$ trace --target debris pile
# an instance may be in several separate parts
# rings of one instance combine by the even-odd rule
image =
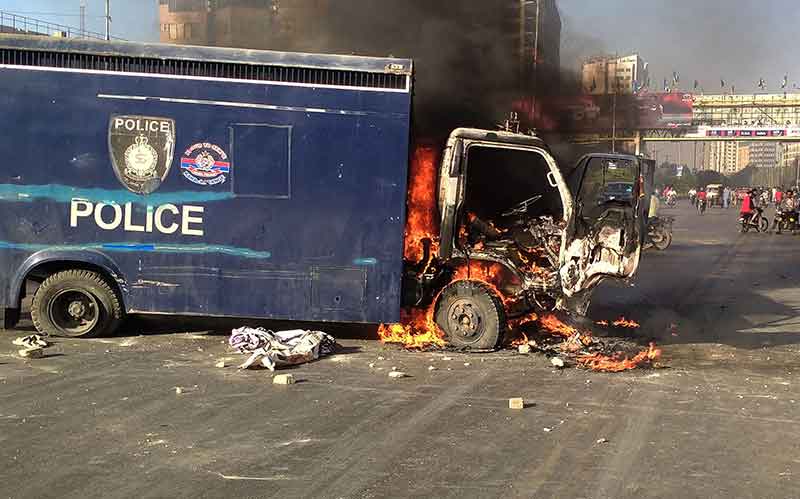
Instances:
[[[531,335],[530,329],[535,327],[537,336],[535,340],[529,340],[532,349],[552,356],[551,361],[555,367],[563,367],[564,359],[572,360],[579,367],[598,372],[621,372],[635,369],[647,365],[652,365],[661,357],[661,351],[651,343],[648,349],[633,353],[627,348],[620,352],[620,345],[612,345],[594,337],[590,331],[582,331],[562,321],[553,314],[547,314],[539,319],[535,324],[530,322],[524,324],[528,329],[528,335],[523,330],[521,334],[527,338]],[[613,323],[616,327],[629,328],[640,327],[636,322],[622,318]],[[609,324],[605,320],[598,324]]]
[[[333,337],[325,333],[317,331],[295,330],[278,332],[268,331],[262,328],[256,329],[244,327],[233,331],[228,344],[241,353],[250,356],[239,368],[244,369],[255,367],[263,367],[273,371],[277,368],[281,367],[301,364],[313,361],[323,356],[333,354],[336,348],[336,342]]]
[[[13,345],[23,347],[18,353],[19,356],[25,358],[40,358],[44,356],[44,350],[52,345],[43,336],[36,334],[18,338],[13,341]]]

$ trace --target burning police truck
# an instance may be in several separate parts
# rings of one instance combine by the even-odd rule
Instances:
[[[128,314],[167,314],[334,322],[405,323],[400,330],[432,335],[466,348],[492,348],[501,340],[507,320],[541,307],[585,312],[591,290],[605,277],[628,279],[637,271],[644,232],[647,164],[632,155],[588,155],[568,174],[559,167],[545,143],[535,136],[488,130],[456,129],[442,148],[411,142],[413,68],[410,60],[83,41],[8,36],[0,38],[0,108],[5,119],[0,151],[8,160],[0,175],[0,201],[5,215],[0,223],[0,307],[5,328],[15,325],[29,281],[38,283],[30,311],[37,330],[54,335],[87,337],[111,334]],[[622,182],[634,185],[633,195],[622,199],[607,195],[608,186]]]

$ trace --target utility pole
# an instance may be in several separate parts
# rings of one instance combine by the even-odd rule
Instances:
[[[86,24],[86,0],[80,0],[80,38],[85,40]]]
[[[105,0],[105,22],[106,26],[105,31],[105,36],[107,41],[111,41],[111,36],[110,32],[111,28],[110,2],[111,0]]]

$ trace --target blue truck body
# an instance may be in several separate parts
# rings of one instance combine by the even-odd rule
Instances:
[[[19,309],[25,280],[50,265],[96,269],[117,283],[126,312],[371,323],[398,321],[400,310],[413,74],[410,60],[296,54],[206,48],[13,37],[0,37],[0,154],[4,159],[0,174],[0,308]]]

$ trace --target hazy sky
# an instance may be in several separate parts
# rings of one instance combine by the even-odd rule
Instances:
[[[678,71],[683,88],[690,88],[696,78],[708,93],[720,90],[720,77],[737,86],[737,92],[753,91],[759,78],[765,78],[770,90],[778,90],[784,74],[789,73],[790,82],[800,84],[800,59],[795,41],[800,30],[800,0],[558,0],[564,20],[564,64],[575,67],[579,56],[608,52],[626,53],[637,50],[650,64],[653,85],[659,87],[664,78]],[[156,40],[158,36],[157,0],[112,0],[113,34],[131,40]],[[31,12],[32,17],[78,26],[80,0],[0,0],[0,10],[16,12]],[[87,0],[90,29],[103,32],[103,0]]]
[[[158,39],[158,0],[111,0],[112,28],[112,34],[122,38],[140,41],[153,41]],[[76,27],[80,26],[80,0],[0,0],[0,10],[8,12],[19,13],[38,19]],[[104,19],[105,0],[86,0],[87,8],[87,29],[98,32],[103,33],[105,28]]]
[[[683,88],[690,88],[696,78],[708,93],[720,91],[720,77],[737,86],[737,91],[754,91],[759,78],[766,78],[769,90],[778,91],[784,75],[788,73],[790,82],[800,84],[800,59],[796,42],[800,25],[800,2],[796,0],[558,0],[565,26],[563,41],[565,56],[564,64],[574,64],[575,54],[599,52],[623,53],[637,51],[650,63],[653,85],[661,86],[664,78],[678,71]]]

